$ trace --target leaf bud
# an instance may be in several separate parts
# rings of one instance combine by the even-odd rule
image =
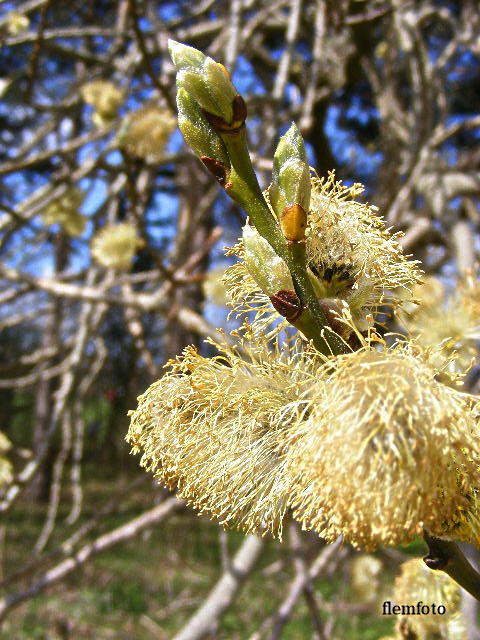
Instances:
[[[234,103],[239,96],[224,67],[194,48],[169,40],[168,46],[173,62],[177,69],[177,86],[186,90],[207,114],[214,116],[227,126],[237,126],[235,115]]]
[[[245,252],[245,266],[248,272],[265,294],[269,296],[273,296],[279,291],[294,289],[293,282],[287,266],[283,259],[278,256],[267,240],[260,235],[256,229],[247,224],[243,228],[243,241]]]
[[[303,139],[296,125],[293,122],[288,131],[280,140],[275,153],[271,187],[269,193],[272,206],[279,219],[285,237],[291,241],[302,241],[305,237],[305,231],[307,224],[307,213],[309,209],[311,188],[310,171]]]
[[[223,142],[219,136],[211,127],[198,104],[184,89],[180,88],[177,94],[178,124],[186,143],[201,159],[204,164],[220,183],[224,185],[231,165],[228,154]]]

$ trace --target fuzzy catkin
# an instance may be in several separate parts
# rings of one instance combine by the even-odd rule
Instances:
[[[411,348],[401,346],[381,352],[365,349],[338,357],[328,365],[332,370],[327,380],[318,385],[318,393],[306,419],[291,430],[292,445],[288,449],[287,469],[292,479],[292,503],[294,515],[306,529],[313,529],[331,542],[339,535],[358,548],[373,549],[380,544],[395,545],[411,542],[416,535],[421,535],[424,525],[435,535],[444,535],[446,522],[462,507],[468,509],[468,493],[480,483],[478,417],[472,406],[473,399],[435,380],[436,371],[420,359]]]
[[[236,526],[250,533],[269,533],[280,536],[287,507],[306,529],[312,529],[331,542],[340,534],[356,547],[367,549],[409,542],[426,526],[433,535],[450,536],[461,518],[463,539],[479,535],[468,497],[480,481],[477,417],[469,397],[435,380],[435,371],[412,347],[402,346],[380,352],[366,345],[359,351],[327,360],[310,348],[304,354],[295,348],[269,351],[265,338],[241,343],[248,349],[245,361],[233,349],[217,345],[222,355],[206,359],[190,347],[172,364],[169,372],[140,397],[137,409],[131,413],[131,426],[127,438],[135,452],[142,452],[141,464],[201,511],[211,514],[226,526]]]
[[[97,263],[107,268],[113,268],[119,270],[128,270],[137,249],[143,245],[142,240],[138,237],[135,225],[127,222],[107,226],[99,230],[92,239],[91,250],[92,255]]]
[[[148,104],[128,114],[125,118],[118,136],[119,146],[133,156],[147,160],[159,160],[165,153],[165,148],[170,137],[176,126],[176,121],[170,111],[152,104]]]
[[[182,357],[170,363],[171,370],[140,397],[137,409],[131,413],[131,423],[127,439],[135,452],[142,451],[141,464],[184,497],[201,512],[209,513],[225,526],[236,526],[250,533],[270,533],[280,537],[289,497],[289,486],[284,470],[284,448],[289,427],[301,419],[307,402],[302,398],[317,376],[316,371],[321,363],[317,357],[283,350],[269,352],[264,345],[254,343],[246,347],[248,354],[246,362],[230,348],[217,345],[222,354],[215,358],[203,358],[194,348],[186,348]]]
[[[448,638],[448,640],[467,640],[468,636],[465,622],[461,609],[461,602],[460,587],[447,574],[440,571],[432,571],[419,559],[413,559],[401,564],[401,574],[396,578],[393,597],[396,604],[413,606],[415,611],[418,602],[422,602],[431,608],[433,602],[437,608],[440,604],[445,607],[445,613],[441,615],[432,613],[419,615],[400,616],[398,625],[414,633],[416,637],[426,640],[434,640],[438,638]]]
[[[407,294],[420,279],[420,272],[416,262],[408,260],[397,241],[399,235],[391,235],[374,207],[356,201],[355,197],[364,190],[358,183],[348,188],[336,181],[332,172],[326,180],[313,177],[306,235],[307,266],[310,279],[318,297],[343,300],[348,303],[355,324],[361,330],[366,330],[369,324],[369,316],[375,318],[384,305],[395,307],[404,301],[392,291],[399,288]],[[283,270],[278,265],[266,268],[262,279],[257,276],[257,270],[249,266],[256,263],[246,250],[252,243],[252,235],[257,232],[248,224],[245,228],[248,237],[230,250],[228,255],[235,255],[239,258],[238,262],[227,270],[224,278],[233,308],[239,314],[255,311],[259,334],[273,319],[278,317],[269,300],[277,273],[288,271],[287,267],[277,255],[276,260],[284,264]],[[267,285],[264,280],[270,276],[273,281]]]
[[[440,369],[444,363],[451,372],[464,373],[469,367],[478,353],[478,342],[480,338],[480,286],[472,279],[458,281],[455,291],[449,295],[440,281],[430,277],[426,284],[417,288],[414,293],[419,302],[418,306],[412,308],[400,314],[399,321],[415,339],[425,347],[436,348],[439,344],[441,349],[437,349],[437,365]]]

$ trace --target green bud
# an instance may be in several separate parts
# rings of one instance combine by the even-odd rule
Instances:
[[[230,160],[226,149],[220,137],[211,127],[201,110],[198,104],[185,89],[179,88],[177,95],[178,121],[180,130],[188,146],[201,158],[206,157],[214,160],[223,165],[226,169],[230,169]]]
[[[274,156],[272,179],[272,184],[270,188],[270,200],[275,212],[280,219],[286,207],[298,205],[307,213],[309,209],[311,188],[310,173],[307,155],[302,137],[296,125],[292,123],[291,127],[280,140]]]
[[[202,52],[197,49],[169,39],[168,42],[168,49],[174,64],[178,70],[189,67],[196,68],[204,64],[206,57]]]
[[[248,272],[264,293],[271,297],[283,290],[293,290],[294,288],[292,279],[288,268],[284,260],[277,255],[267,240],[260,235],[256,229],[247,224],[243,228],[243,241],[245,252],[245,266]]]
[[[227,124],[232,123],[234,114],[233,105],[237,92],[231,81],[228,73],[223,66],[194,48],[169,40],[168,46],[173,61],[177,69],[177,86],[186,90],[199,105],[208,113],[219,118]]]

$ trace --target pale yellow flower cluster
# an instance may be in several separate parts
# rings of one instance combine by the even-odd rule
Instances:
[[[403,254],[395,236],[391,235],[385,228],[382,218],[377,215],[376,208],[354,200],[364,189],[359,183],[347,188],[337,181],[332,171],[326,180],[313,177],[306,240],[307,261],[310,279],[319,298],[338,299],[347,301],[356,326],[362,331],[367,329],[370,317],[376,318],[381,307],[401,305],[404,300],[392,292],[400,287],[407,293],[420,279],[420,272],[416,262],[408,260]],[[268,263],[267,255],[273,251],[255,229],[246,225],[241,243],[230,249],[228,255],[236,255],[240,260],[226,271],[225,280],[232,304],[238,313],[255,312],[259,320],[263,317],[262,331],[267,323],[278,316],[270,303],[271,287],[275,285],[275,280],[283,284],[282,288],[292,288],[285,263],[277,255]],[[261,272],[265,273],[264,278],[257,276]]]
[[[402,630],[402,634],[396,637],[401,638],[409,637],[407,631],[415,638],[425,640],[435,640],[439,638],[445,638],[449,640],[467,640],[468,636],[466,623],[461,610],[461,596],[459,586],[445,573],[438,571],[431,571],[421,559],[412,559],[402,564],[400,574],[395,581],[394,600],[396,604],[410,605],[416,613],[411,615],[400,615],[398,627]],[[429,613],[416,614],[417,608],[419,602],[429,607]],[[432,603],[446,608],[444,614],[433,613]]]
[[[170,486],[178,486],[179,494],[203,512],[209,512],[225,524],[234,523],[249,532],[280,534],[287,507],[301,524],[331,541],[340,535],[355,546],[371,550],[380,544],[409,543],[426,525],[432,534],[444,535],[447,521],[458,513],[459,505],[468,511],[470,487],[480,483],[480,445],[473,399],[435,381],[436,372],[420,354],[405,346],[377,351],[367,345],[359,351],[327,360],[314,351],[267,350],[266,340],[254,340],[242,345],[249,352],[246,360],[226,347],[219,347],[221,355],[210,360],[189,349],[172,366],[172,370],[139,398],[127,438],[135,451],[143,451],[142,464]]]
[[[13,478],[13,468],[11,463],[5,455],[9,451],[11,447],[11,443],[4,433],[0,430],[0,490],[11,482]]]
[[[80,90],[81,95],[85,103],[91,105],[94,109],[92,120],[97,127],[107,126],[117,117],[119,108],[124,100],[124,93],[115,84],[110,81],[104,80],[94,80],[83,85]]]
[[[158,160],[165,154],[165,147],[172,133],[176,127],[176,120],[170,111],[152,104],[143,107],[127,115],[122,125],[118,135],[119,146],[134,156],[148,160]]]
[[[15,36],[20,34],[27,30],[30,24],[29,18],[25,14],[16,11],[12,11],[7,14],[7,18],[6,23],[7,33],[12,36]]]
[[[135,225],[127,222],[107,226],[99,230],[92,239],[91,248],[91,252],[93,257],[97,263],[105,267],[120,270],[128,270],[131,266],[132,260],[138,248],[143,245],[143,241],[138,237]]]
[[[245,226],[241,243],[229,251],[241,259],[227,271],[224,281],[238,313],[256,312],[253,322],[245,321],[241,332],[234,335],[237,347],[216,344],[219,356],[206,359],[191,347],[171,365],[168,373],[139,397],[127,437],[133,451],[142,453],[141,464],[200,511],[210,514],[226,526],[237,526],[248,532],[281,536],[284,519],[289,512],[307,530],[314,530],[329,542],[340,536],[356,547],[369,550],[383,544],[394,545],[410,542],[426,528],[432,536],[479,542],[478,492],[480,484],[479,400],[455,388],[456,377],[438,364],[441,348],[400,341],[389,347],[372,328],[377,313],[387,304],[394,308],[403,303],[397,289],[410,293],[420,279],[417,264],[407,260],[373,208],[355,201],[360,185],[347,188],[335,182],[332,173],[325,182],[314,177],[306,240],[309,276],[319,299],[335,301],[335,325],[349,330],[345,335],[356,339],[358,350],[331,357],[323,356],[305,341],[290,338],[280,347],[280,331],[269,327],[279,317],[269,302],[277,290],[289,292],[294,284],[285,263],[249,223]]]
[[[86,222],[85,216],[79,212],[79,208],[83,202],[86,194],[80,189],[76,187],[72,187],[67,189],[63,195],[49,203],[41,212],[43,222],[47,225],[59,224],[64,232],[73,237],[81,235],[84,230]]]
[[[436,381],[436,370],[409,346],[400,345],[391,350],[377,351],[366,349],[338,357],[330,364],[332,371],[326,382],[318,384],[318,395],[307,419],[295,426],[289,434],[296,444],[289,449],[289,467],[293,472],[291,499],[295,517],[307,528],[316,530],[329,541],[341,534],[355,546],[370,549],[380,544],[394,545],[409,542],[426,527],[435,534],[442,535],[445,520],[455,514],[460,504],[467,508],[469,502],[464,496],[471,486],[478,486],[480,479],[480,444],[474,399]]]
[[[469,366],[478,353],[478,342],[480,338],[480,287],[477,280],[470,277],[460,282],[452,295],[448,295],[444,285],[438,279],[429,278],[423,285],[417,286],[413,293],[420,303],[417,307],[413,307],[400,314],[400,321],[413,337],[426,347],[435,347],[441,344],[441,349],[438,353],[438,363],[439,368],[448,361],[448,368],[452,371],[464,372]],[[455,354],[456,358],[450,358]]]
[[[270,353],[260,341],[242,345],[246,350],[245,359],[229,347],[217,345],[221,354],[215,358],[204,358],[192,347],[185,349],[183,356],[170,364],[171,370],[140,397],[138,407],[131,415],[131,424],[127,438],[135,452],[143,451],[141,464],[156,475],[202,512],[210,513],[226,526],[234,525],[252,533],[270,533],[280,536],[288,502],[290,488],[285,473],[285,448],[289,428],[303,417],[306,405],[302,396],[315,379],[318,360],[315,356],[277,348]]]
[[[350,587],[354,601],[357,603],[369,606],[374,606],[379,597],[380,587],[380,580],[383,569],[383,564],[381,560],[372,554],[361,553],[354,556],[351,562],[350,569]]]
[[[375,313],[380,306],[387,304],[398,305],[398,299],[393,293],[393,288],[402,287],[407,290],[420,279],[417,262],[408,260],[397,241],[398,235],[392,235],[387,231],[383,220],[377,213],[377,208],[354,200],[363,192],[363,186],[357,183],[351,187],[347,187],[336,181],[333,171],[326,180],[313,177],[307,240],[307,257],[310,268],[315,277],[314,282],[319,297],[346,299],[351,309],[355,320],[357,315],[361,325],[362,314]]]
[[[223,268],[216,268],[209,270],[202,284],[203,293],[208,302],[220,307],[225,307],[227,303],[225,286],[222,281],[224,270]]]

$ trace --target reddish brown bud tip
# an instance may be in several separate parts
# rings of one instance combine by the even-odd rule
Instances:
[[[201,156],[201,161],[209,171],[217,180],[224,188],[226,179],[226,167],[219,161],[213,158],[206,156]]]
[[[241,95],[237,94],[233,100],[232,106],[233,110],[233,122],[239,122],[243,123],[246,119],[247,115],[247,107],[245,101]]]
[[[445,569],[446,565],[447,565],[448,561],[447,559],[441,556],[433,556],[427,555],[429,556],[424,557],[423,560],[427,567],[432,570],[441,570]]]
[[[300,316],[303,310],[301,302],[296,293],[292,290],[280,290],[274,295],[270,297],[270,300],[275,309],[280,315],[288,320],[292,325],[296,322]]]
[[[247,107],[241,95],[237,94],[233,100],[232,105],[233,118],[230,124],[220,117],[210,113],[202,108],[203,113],[213,129],[220,133],[232,134],[236,134],[240,132],[244,126],[245,121],[247,114]]]
[[[334,298],[324,298],[317,301],[325,316],[327,321],[332,330],[338,335],[348,341],[352,331],[341,319],[344,302],[342,300]]]

